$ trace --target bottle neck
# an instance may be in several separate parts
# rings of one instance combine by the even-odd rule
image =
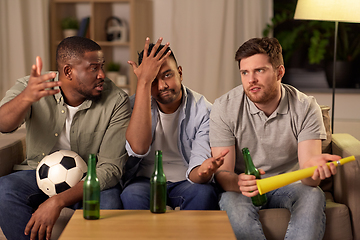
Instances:
[[[245,164],[246,169],[254,169],[255,167],[254,165],[248,149],[249,148],[243,148],[242,151]]]
[[[163,169],[162,156],[162,151],[158,150],[157,150],[155,154],[154,172],[157,173],[163,173]]]
[[[91,175],[96,174],[96,156],[95,154],[91,154],[89,155],[88,164],[88,175]]]

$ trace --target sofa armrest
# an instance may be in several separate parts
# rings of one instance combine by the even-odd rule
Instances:
[[[353,234],[354,239],[360,239],[360,207],[359,203],[360,199],[360,168],[359,170],[360,162],[360,141],[355,138],[349,134],[332,134],[332,148],[333,154],[339,155],[343,157],[346,157],[354,155],[356,159],[355,161],[346,164],[337,168],[337,173],[334,177],[334,198],[335,202],[344,204],[348,206],[350,213],[352,221]]]
[[[11,173],[15,164],[19,164],[24,161],[26,155],[25,150],[25,146],[26,128],[21,128],[13,133],[9,134],[0,134],[0,177]]]

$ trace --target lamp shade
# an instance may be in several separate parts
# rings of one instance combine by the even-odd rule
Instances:
[[[360,22],[360,0],[298,0],[295,12],[294,19],[313,20],[329,21],[346,22]]]

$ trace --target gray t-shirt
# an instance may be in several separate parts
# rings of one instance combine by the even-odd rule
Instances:
[[[242,85],[237,87],[215,100],[210,117],[210,143],[211,147],[223,147],[235,145],[236,155],[235,173],[239,174],[244,172],[245,167],[241,150],[245,147],[249,148],[255,167],[263,169],[266,173],[263,178],[294,170],[298,168],[298,143],[302,141],[313,139],[326,139],[326,133],[321,114],[321,110],[314,97],[305,95],[293,87],[282,83],[282,94],[280,103],[276,110],[268,117],[260,110],[255,105],[245,94]]]

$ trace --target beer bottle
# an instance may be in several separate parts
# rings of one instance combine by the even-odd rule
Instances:
[[[150,182],[151,186],[150,197],[150,211],[153,213],[165,213],[166,209],[167,191],[166,177],[163,171],[162,156],[162,151],[158,150],[155,153],[155,158],[154,171],[151,177]]]
[[[242,151],[245,163],[245,174],[249,175],[253,175],[257,178],[255,179],[261,179],[261,176],[259,171],[258,170],[254,165],[248,149],[249,148],[243,148]],[[267,198],[265,194],[261,195],[259,194],[251,198],[252,202],[255,206],[262,206],[267,202]]]
[[[94,154],[90,154],[88,160],[88,169],[86,177],[83,184],[83,216],[85,219],[92,220],[99,219],[100,215],[100,186],[99,181],[96,174],[96,155]]]

